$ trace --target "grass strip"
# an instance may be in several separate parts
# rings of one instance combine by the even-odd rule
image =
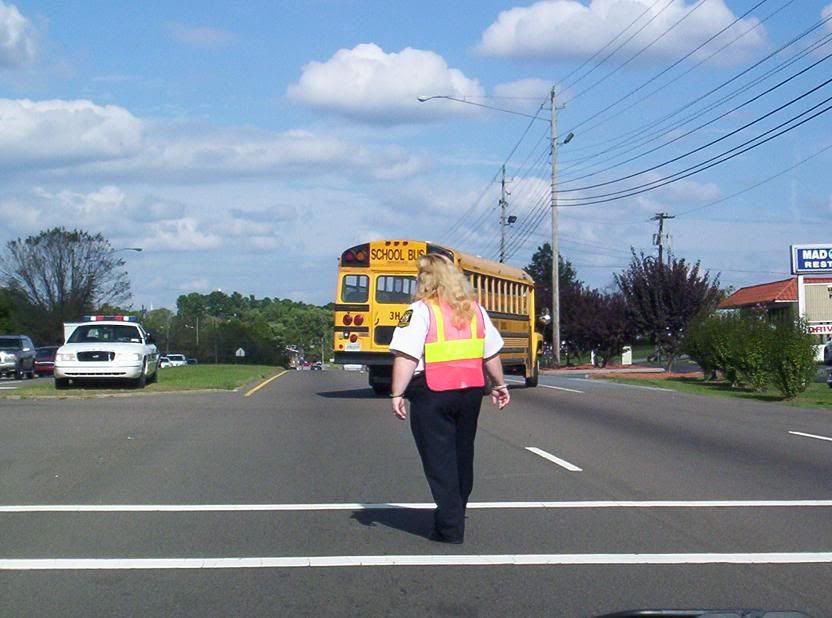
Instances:
[[[186,366],[166,368],[159,371],[159,380],[155,383],[147,384],[144,389],[136,389],[115,381],[85,382],[80,385],[64,390],[56,390],[53,380],[41,379],[33,381],[25,381],[18,389],[0,390],[0,397],[33,398],[49,396],[74,397],[95,396],[105,394],[180,392],[198,390],[233,390],[244,385],[256,383],[282,371],[281,367],[254,365],[189,365]]]
[[[691,377],[647,378],[637,378],[615,377],[616,378],[604,378],[617,383],[672,389],[683,393],[699,395],[725,397],[747,400],[780,403],[799,407],[824,408],[832,408],[832,389],[824,383],[813,383],[802,393],[792,400],[784,399],[780,393],[774,390],[769,390],[758,392],[741,387],[735,388],[725,381],[704,381],[700,378]]]

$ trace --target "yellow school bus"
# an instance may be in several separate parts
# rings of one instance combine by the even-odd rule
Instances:
[[[417,259],[427,253],[443,254],[453,261],[471,281],[480,304],[486,309],[505,342],[501,357],[505,373],[524,375],[526,386],[538,386],[539,360],[543,338],[535,329],[534,281],[525,271],[500,263],[464,254],[453,249],[424,241],[404,240],[379,240],[351,247],[342,253],[339,262],[335,309],[334,340],[334,359],[337,364],[367,366],[369,373],[369,383],[377,394],[389,393],[393,357],[388,348],[396,325],[413,298],[416,287]]]

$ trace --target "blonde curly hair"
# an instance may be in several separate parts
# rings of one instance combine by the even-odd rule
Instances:
[[[459,327],[469,322],[473,316],[475,295],[472,286],[465,276],[450,259],[440,254],[426,254],[419,258],[418,264],[419,268],[415,296],[416,300],[436,301],[446,303],[451,306],[453,313],[453,322],[455,326]]]

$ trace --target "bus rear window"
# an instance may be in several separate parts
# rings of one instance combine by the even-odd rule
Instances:
[[[412,302],[416,287],[416,278],[412,276],[378,276],[376,283],[376,301],[380,303],[389,304],[408,304]]]
[[[369,277],[366,275],[344,275],[342,282],[342,287],[341,298],[342,302],[367,302],[369,295]]]

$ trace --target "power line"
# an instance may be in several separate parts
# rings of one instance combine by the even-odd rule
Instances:
[[[621,45],[614,50],[585,74],[576,80],[572,82],[565,84],[566,80],[589,63],[639,21],[646,13],[651,11],[662,0],[655,0],[652,4],[647,7],[640,15],[601,48],[579,66],[564,77],[560,81],[564,88],[568,88],[574,86],[600,67],[613,55],[631,40],[664,12],[668,8],[673,4],[672,0],[628,39]]]
[[[808,110],[767,132],[723,153],[680,172],[651,183],[629,189],[631,193],[608,199],[595,200],[596,196],[584,198],[590,200],[582,203],[568,204],[562,204],[558,207],[584,206],[615,201],[636,195],[668,185],[706,170],[728,161],[798,128],[804,124],[832,109],[832,104],[791,127],[785,129],[755,144],[750,145],[728,156],[724,156],[729,153],[759,139],[764,135],[794,121],[798,117],[807,114]],[[832,97],[812,108],[813,109],[832,99]]]
[[[763,64],[800,40],[806,37],[832,20],[832,13],[830,15],[816,22],[808,28],[745,69],[710,90],[658,119],[624,133],[614,140],[613,147],[609,145],[610,140],[589,145],[575,147],[572,151],[583,151],[601,146],[605,149],[601,152],[575,161],[584,161],[614,149],[622,143],[628,142],[630,137],[642,133],[662,124],[739,79]]]
[[[699,0],[696,4],[678,20],[647,45],[641,49],[612,71],[597,81],[587,88],[581,91],[566,102],[567,105],[592,90],[633,61],[667,35],[691,15],[704,4],[705,0]]]
[[[708,126],[769,93],[795,78],[801,75],[826,59],[826,57],[756,96],[702,124],[695,128],[643,153],[630,158],[598,171],[574,177],[565,180],[560,184],[567,184],[611,170],[655,152]],[[657,132],[622,152],[623,155],[673,132],[691,120],[698,118],[717,107],[722,103],[750,89],[773,74],[778,73],[814,50],[810,50],[801,53],[799,58],[794,58],[743,87],[672,126]],[[830,32],[815,49],[826,45],[832,37]],[[602,163],[616,159],[618,155],[614,155],[598,161]]]
[[[731,137],[760,122],[807,97],[832,82],[832,77],[817,86],[792,99],[786,103],[742,126],[720,137],[694,149],[649,168],[608,181],[585,186],[574,189],[568,189],[557,191],[561,193],[578,192],[618,183],[651,172],[692,155]],[[776,85],[712,120],[681,136],[686,137],[699,128],[709,125],[725,116],[738,110],[770,93],[830,58],[832,54],[829,54],[815,63]],[[643,154],[648,154],[660,148],[656,148]],[[599,197],[605,197],[613,194],[607,194]],[[633,157],[632,161],[640,157]],[[606,169],[612,169],[616,166]]]
[[[573,127],[571,131],[576,131],[589,122],[600,116],[627,99],[667,73],[720,36],[750,14],[754,10],[770,0],[759,0],[757,4],[748,9],[745,13],[735,19],[729,24],[711,36],[702,43],[688,52],[661,71],[634,89],[584,120]],[[737,37],[734,41],[738,40],[741,37]]]

